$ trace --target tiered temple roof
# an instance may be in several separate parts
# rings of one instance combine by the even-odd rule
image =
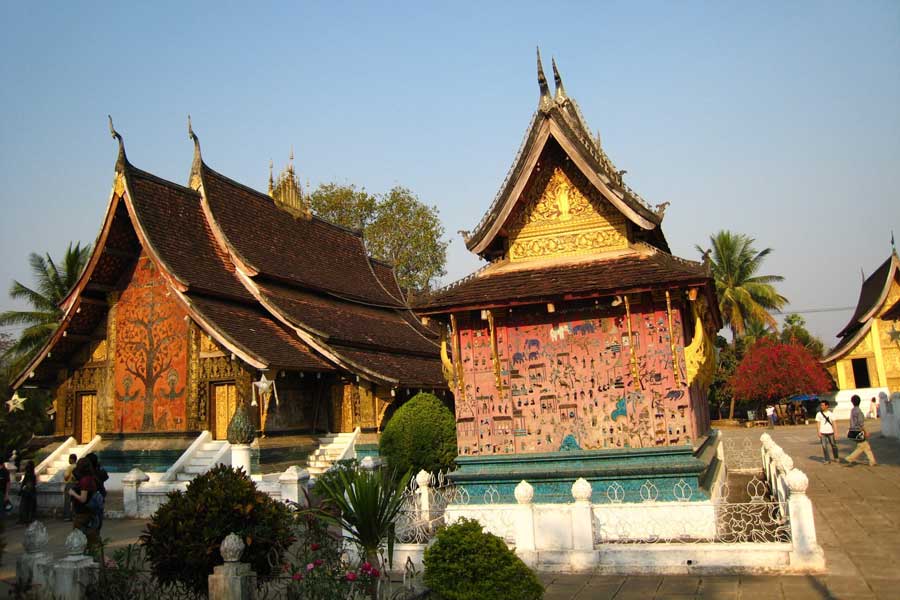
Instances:
[[[116,292],[119,280],[144,251],[153,261],[179,301],[204,331],[236,356],[255,368],[347,372],[380,384],[399,387],[443,387],[436,335],[418,323],[408,308],[390,267],[368,257],[361,234],[317,218],[288,202],[279,201],[217,173],[202,161],[199,142],[191,129],[195,150],[188,188],[135,168],[127,159],[120,135],[112,133],[120,141],[115,180],[103,225],[84,274],[61,306],[65,316],[54,335],[14,384],[18,387],[30,376],[47,381],[102,327],[108,312],[107,294]]]
[[[463,233],[468,249],[491,263],[475,273],[419,300],[417,310],[427,313],[439,313],[451,308],[465,309],[540,302],[555,297],[575,299],[693,285],[711,290],[711,272],[706,264],[673,257],[661,228],[667,202],[652,208],[623,181],[624,170],[618,170],[600,144],[599,134],[592,135],[576,102],[566,93],[555,59],[552,64],[556,91],[551,95],[538,51],[539,103],[519,151],[493,202],[473,231]],[[614,241],[605,247],[603,241],[594,244],[584,236],[567,235],[560,227],[566,220],[558,220],[556,225],[536,224],[545,231],[556,226],[563,235],[547,241],[541,250],[546,256],[533,255],[518,261],[511,251],[523,225],[546,200],[529,197],[529,191],[545,189],[551,169],[563,169],[566,179],[588,198],[592,210],[598,211],[608,230],[595,232],[595,238],[606,235]],[[717,322],[719,318],[715,301],[711,306]]]

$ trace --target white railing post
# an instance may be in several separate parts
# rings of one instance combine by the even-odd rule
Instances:
[[[149,481],[150,477],[139,468],[134,468],[122,479],[123,491],[124,511],[126,518],[140,518],[139,499],[139,488],[141,484]]]
[[[527,564],[532,565],[536,564],[537,557],[535,539],[533,502],[534,491],[533,486],[523,479],[514,490],[514,495],[517,503],[515,519],[516,551],[520,558]]]
[[[282,501],[290,501],[302,507],[308,507],[306,491],[310,477],[307,470],[303,469],[295,465],[287,468],[279,477],[279,482]]]
[[[214,567],[214,573],[208,576],[208,594],[209,600],[249,600],[254,597],[254,592],[256,588],[256,574],[251,569],[251,564],[240,562],[240,558],[245,546],[244,542],[236,534],[230,533],[223,541],[220,546],[220,552],[224,560],[224,564]]]
[[[52,555],[46,552],[49,538],[46,527],[39,521],[34,521],[26,529],[23,541],[23,545],[25,552],[16,559],[16,580],[21,589],[27,589],[31,585],[46,587],[48,583],[47,570],[52,561]]]
[[[570,509],[572,533],[572,555],[570,559],[571,566],[576,570],[583,570],[597,563],[597,554],[594,550],[593,519],[593,514],[591,502],[593,491],[591,484],[585,478],[579,478],[573,484],[571,490],[574,502]]]
[[[419,497],[417,504],[417,518],[419,522],[430,523],[431,519],[430,502],[430,493],[429,488],[431,479],[431,475],[423,469],[416,476],[416,481],[418,488],[416,492]]]
[[[55,600],[82,600],[85,596],[86,587],[92,582],[96,574],[96,564],[91,557],[85,555],[84,552],[87,545],[87,538],[79,529],[73,529],[64,542],[68,556],[57,562],[53,570],[52,593],[51,597]]]
[[[817,541],[812,504],[806,493],[809,481],[806,475],[798,469],[792,469],[785,478],[789,488],[788,503],[788,514],[790,521],[792,545],[791,562],[791,567],[824,568],[824,553]]]

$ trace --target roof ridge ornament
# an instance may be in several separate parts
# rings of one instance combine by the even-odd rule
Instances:
[[[269,197],[274,197],[274,179],[273,172],[274,164],[272,159],[270,159],[269,168],[268,193]]]
[[[549,86],[543,69],[539,46],[537,48],[537,73],[540,92],[539,109],[543,112],[547,112],[552,106],[552,101],[549,92]]]
[[[555,57],[551,57],[552,70],[554,75],[555,89],[554,100],[559,104],[563,104],[568,99],[563,84],[562,79],[555,61]]]
[[[193,141],[194,147],[194,151],[188,186],[194,190],[198,190],[202,182],[201,178],[202,158],[199,139],[193,130],[191,117],[188,113],[188,137]]]
[[[108,115],[109,129],[111,136],[118,141],[118,153],[116,167],[117,172],[124,172],[124,168],[127,163],[127,157],[125,151],[123,137],[118,133],[114,127],[111,115]]]

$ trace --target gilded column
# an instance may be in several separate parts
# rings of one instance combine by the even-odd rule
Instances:
[[[878,317],[873,317],[871,321],[872,325],[869,334],[871,336],[878,382],[877,387],[887,387],[887,379],[881,344],[881,337],[879,331]]]
[[[676,385],[680,385],[680,380],[678,363],[678,359],[675,342],[675,335],[673,327],[671,299],[669,290],[666,290],[665,294],[667,311],[668,326],[670,341],[670,348],[672,357],[674,380]]]
[[[115,366],[117,342],[117,307],[121,292],[114,291],[107,294],[107,303],[108,307],[107,318],[106,346],[105,393],[100,397],[102,421],[99,425],[100,430],[109,432],[116,431],[115,414],[116,383],[115,378]]]

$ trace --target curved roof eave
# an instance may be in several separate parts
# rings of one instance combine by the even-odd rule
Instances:
[[[239,268],[235,272],[248,290],[265,309],[279,321],[294,331],[303,342],[330,361],[350,372],[364,376],[375,381],[395,386],[399,384],[399,380],[387,376],[373,371],[346,359],[322,341],[282,313],[277,306],[269,301],[249,275],[248,275]]]
[[[862,325],[853,335],[843,340],[826,356],[818,361],[822,364],[827,364],[833,362],[842,358],[855,348],[868,332],[873,321],[869,320]]]

